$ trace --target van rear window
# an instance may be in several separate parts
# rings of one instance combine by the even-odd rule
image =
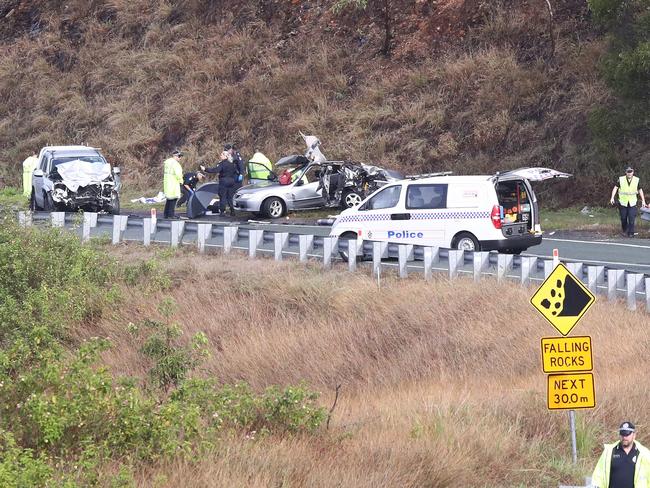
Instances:
[[[406,204],[406,209],[433,209],[446,208],[447,202],[447,184],[412,184],[407,187]]]

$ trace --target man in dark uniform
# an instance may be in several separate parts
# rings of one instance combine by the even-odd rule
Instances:
[[[245,174],[245,164],[241,155],[233,143],[228,143],[224,145],[224,151],[229,153],[232,156],[233,160],[237,167],[238,173],[235,184],[235,190],[241,187],[243,183],[243,178]]]
[[[239,169],[232,155],[229,151],[224,150],[221,155],[222,160],[215,168],[206,168],[205,172],[212,173],[216,173],[219,178],[219,188],[218,193],[220,201],[219,204],[219,213],[223,216],[227,204],[230,209],[230,215],[234,217],[234,211],[233,198],[236,188],[237,179],[240,174]]]
[[[636,434],[635,425],[631,422],[627,421],[622,423],[619,429],[621,440],[614,444],[606,444],[603,452],[592,475],[592,487],[597,488],[639,488],[648,486],[650,471],[650,451],[639,443],[635,442]]]
[[[196,189],[197,184],[204,180],[205,176],[202,172],[188,172],[183,175],[183,182],[181,188],[182,196],[178,201],[176,206],[179,207],[183,204],[187,202]]]

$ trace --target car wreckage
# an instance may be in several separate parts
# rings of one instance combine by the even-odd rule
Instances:
[[[330,161],[321,152],[319,139],[314,136],[307,136],[301,133],[307,145],[307,152],[303,155],[292,155],[281,158],[275,165],[275,170],[270,173],[269,180],[242,187],[234,195],[234,205],[237,210],[248,211],[270,218],[278,218],[284,216],[289,211],[329,207],[350,208],[356,206],[368,195],[387,183],[403,179],[403,175],[397,172],[353,161]]]
[[[119,215],[120,209],[119,192],[121,187],[120,170],[111,166],[101,153],[99,149],[85,146],[47,146],[40,150],[38,164],[32,175],[32,188],[30,206],[31,210],[60,211],[72,211],[83,210],[93,212],[106,212]]]

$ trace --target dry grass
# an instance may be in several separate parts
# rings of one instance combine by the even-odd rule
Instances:
[[[161,258],[175,285],[168,292],[125,293],[123,305],[113,315],[79,332],[80,336],[109,336],[116,345],[103,359],[116,374],[144,375],[146,366],[126,332],[128,322],[157,317],[157,303],[169,296],[178,303],[177,319],[186,336],[204,330],[212,346],[212,356],[197,374],[228,382],[246,380],[256,389],[305,381],[322,393],[322,405],[332,405],[335,384],[342,384],[341,395],[329,430],[312,437],[254,439],[255,435],[225,440],[215,452],[193,462],[178,460],[142,469],[137,475],[139,486],[309,486],[552,487],[560,481],[577,482],[592,469],[601,442],[615,438],[614,428],[624,418],[632,418],[640,426],[642,443],[649,427],[650,409],[645,401],[650,385],[639,372],[647,368],[650,346],[646,314],[627,312],[622,304],[612,305],[599,299],[575,331],[593,336],[598,408],[579,413],[580,464],[572,468],[565,414],[545,410],[545,379],[540,366],[539,339],[557,334],[528,303],[532,290],[506,283],[458,281],[385,278],[380,291],[370,277],[336,270],[324,274],[316,264],[305,267],[293,261],[282,263],[265,260],[250,261],[242,257],[201,256],[178,250],[172,259]],[[127,245],[117,251],[119,260],[133,263],[147,256],[142,248]]]
[[[215,162],[225,140],[238,142],[245,157],[260,149],[273,159],[303,150],[298,130],[319,134],[326,154],[333,158],[347,157],[410,171],[454,170],[459,173],[490,172],[518,166],[548,164],[577,174],[593,176],[595,154],[584,150],[590,141],[585,115],[611,96],[597,77],[597,61],[605,47],[581,20],[582,10],[569,3],[558,6],[557,54],[551,63],[546,57],[545,10],[520,2],[444,2],[426,13],[418,13],[422,7],[406,0],[397,2],[396,58],[377,57],[373,43],[377,32],[360,17],[346,30],[328,9],[329,1],[301,11],[297,2],[254,2],[246,0],[165,2],[144,0],[89,2],[71,2],[65,10],[41,1],[17,8],[0,29],[0,108],[6,116],[0,120],[0,157],[7,182],[17,183],[24,155],[47,143],[84,142],[102,147],[113,162],[123,167],[125,184],[145,192],[160,187],[160,163],[174,147],[181,146],[189,153],[185,165],[192,168],[200,161]],[[435,17],[445,19],[444,34],[451,37],[442,55]],[[581,200],[607,192],[611,174],[595,183],[600,190],[581,194]],[[417,17],[421,30],[412,33],[412,25]],[[572,195],[559,186],[556,194]]]

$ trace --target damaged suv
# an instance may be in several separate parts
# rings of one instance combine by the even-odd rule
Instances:
[[[38,164],[32,175],[32,188],[30,206],[31,210],[60,211],[72,211],[83,210],[93,212],[106,212],[119,215],[120,210],[119,193],[121,185],[119,168],[112,168],[99,149],[85,146],[48,146],[41,149]]]

